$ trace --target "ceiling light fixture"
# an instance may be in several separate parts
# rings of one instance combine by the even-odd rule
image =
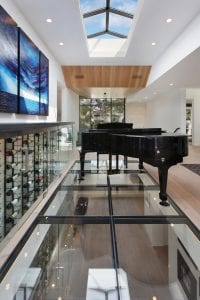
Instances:
[[[60,42],[59,45],[62,46],[65,44],[62,42]]]
[[[48,23],[52,23],[52,19],[51,18],[47,18],[46,21]]]
[[[166,21],[167,23],[171,23],[172,22],[172,18],[167,18]]]
[[[173,86],[174,84],[175,83],[170,83],[169,86]]]
[[[155,46],[156,44],[156,42],[152,42],[152,46]]]

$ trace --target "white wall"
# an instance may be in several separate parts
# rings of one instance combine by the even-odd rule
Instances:
[[[200,44],[199,34],[200,20],[200,15],[199,13],[186,28],[178,37],[174,42],[170,44],[170,45],[153,65],[151,69],[150,75],[148,79],[147,86],[151,84],[173,67],[195,50],[199,48]]]
[[[40,50],[48,57],[49,61],[49,116],[45,117],[46,116],[37,116],[9,114],[7,113],[0,113],[0,123],[4,123],[9,122],[9,123],[24,122],[46,122],[44,121],[52,122],[56,121],[57,115],[57,83],[58,81],[64,85],[64,79],[61,67],[60,66],[55,59],[46,46],[39,37],[37,33],[33,30],[31,26],[14,4],[11,0],[0,0],[0,3],[5,10],[11,15],[18,25],[18,26],[22,28],[25,33],[29,36]],[[69,120],[64,120],[67,121]]]
[[[62,92],[62,121],[70,122],[71,121],[75,122],[75,133],[76,135],[79,130],[79,96],[72,91],[72,90],[64,88]]]
[[[147,111],[146,115],[147,117],[146,121],[147,127],[159,127],[170,132],[174,131],[178,126],[182,129],[178,133],[185,133],[186,129],[186,100],[185,89],[173,89],[172,91],[162,95],[160,95],[155,98],[147,103]]]
[[[133,126],[137,128],[146,127],[146,103],[134,102],[132,103],[126,103],[126,122],[129,123],[133,123]]]

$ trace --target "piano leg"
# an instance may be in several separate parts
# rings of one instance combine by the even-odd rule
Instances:
[[[112,174],[112,155],[113,154],[109,153],[109,174]]]
[[[118,174],[119,170],[119,156],[120,155],[116,154],[116,171]]]
[[[84,178],[84,168],[85,156],[85,152],[79,152],[80,154],[80,175],[79,180],[83,180]]]
[[[124,156],[124,163],[126,170],[128,167],[128,160],[127,156]]]
[[[99,169],[99,153],[97,151],[97,169]]]
[[[143,162],[139,157],[139,167],[140,171],[142,169],[144,169]]]
[[[165,165],[164,166],[158,167],[159,178],[160,190],[159,196],[161,200],[160,205],[167,206],[171,205],[167,202],[167,197],[166,190],[167,186],[168,170],[169,167]]]

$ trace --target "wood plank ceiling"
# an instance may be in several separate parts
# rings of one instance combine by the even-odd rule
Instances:
[[[120,93],[120,96],[126,97],[129,92],[135,92],[140,89],[145,87],[150,72],[151,66],[64,66],[62,67],[66,85],[66,86],[81,96],[89,97],[93,97],[92,91],[94,95],[94,88],[104,88],[104,89],[108,88],[114,91],[119,89]],[[116,98],[116,91],[115,96]]]

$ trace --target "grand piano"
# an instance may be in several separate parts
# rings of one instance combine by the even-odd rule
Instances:
[[[169,205],[167,201],[167,196],[166,191],[167,185],[168,169],[172,166],[183,161],[183,157],[188,155],[188,144],[186,135],[164,133],[161,128],[130,128],[130,126],[126,129],[126,123],[120,123],[125,127],[119,128],[112,128],[112,124],[107,130],[103,128],[91,130],[82,133],[82,147],[80,153],[80,161],[81,165],[80,178],[84,179],[84,166],[85,156],[86,152],[109,153],[109,172],[112,172],[112,155],[116,155],[116,161],[118,161],[118,155],[123,155],[126,157],[134,157],[139,159],[139,169],[143,168],[143,161],[158,168],[160,191],[159,196],[161,200],[160,204],[165,206]],[[118,168],[118,164],[116,164],[116,168]]]

